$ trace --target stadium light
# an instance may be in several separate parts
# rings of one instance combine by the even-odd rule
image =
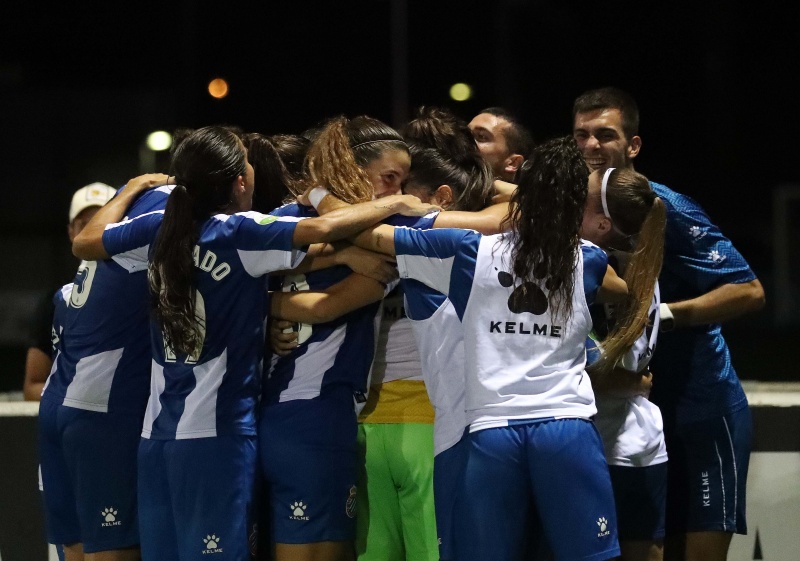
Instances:
[[[155,131],[147,135],[146,144],[149,149],[153,151],[164,151],[169,149],[172,144],[172,138],[171,134],[165,131]]]
[[[221,99],[227,96],[229,89],[229,85],[224,79],[220,78],[215,78],[209,83],[208,87],[208,91],[211,96],[217,99]]]
[[[465,101],[471,98],[472,94],[472,89],[468,84],[464,83],[456,83],[451,86],[450,91],[450,96],[453,100],[458,101]]]

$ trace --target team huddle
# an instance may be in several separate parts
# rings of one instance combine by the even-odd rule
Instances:
[[[695,202],[633,170],[641,145],[638,107],[628,94],[614,87],[586,91],[574,101],[572,135],[536,142],[509,112],[490,107],[467,123],[445,109],[424,107],[399,131],[369,116],[332,118],[302,135],[262,135],[220,125],[180,131],[172,148],[169,174],[152,173],[130,179],[73,239],[73,253],[82,260],[75,278],[55,295],[53,367],[42,392],[39,418],[41,478],[48,538],[67,560],[272,559],[282,561],[640,560],[725,559],[732,534],[746,532],[745,494],[752,425],[748,405],[718,323],[763,306],[763,291],[752,269]]]

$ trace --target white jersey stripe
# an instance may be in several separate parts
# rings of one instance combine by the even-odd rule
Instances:
[[[112,256],[112,260],[122,267],[130,273],[146,270],[148,266],[148,262],[149,244],[138,248]]]
[[[291,269],[297,266],[304,258],[306,254],[303,251],[295,250],[288,252],[284,250],[244,250],[238,249],[237,252],[245,271],[252,277],[259,277],[270,272],[286,269]]]
[[[77,362],[75,375],[72,382],[67,389],[63,404],[71,407],[100,412],[107,412],[110,393],[115,371],[125,348],[119,348],[82,358]]]
[[[157,396],[160,396],[165,387],[165,379],[163,367],[153,360],[151,371],[151,397],[148,401],[144,419],[142,436],[146,438],[150,437],[155,419],[157,418],[161,411],[161,403]]]
[[[193,368],[193,372],[196,382],[195,387],[187,397],[185,401],[184,411],[177,425],[176,439],[207,437],[216,437],[216,415],[217,394],[225,373],[227,364],[227,348],[221,355]]]
[[[454,256],[436,260],[422,255],[406,255],[398,254],[397,259],[399,270],[403,278],[410,278],[407,271],[414,271],[414,278],[419,281],[444,294],[448,293],[450,289],[450,276],[455,258]]]
[[[307,352],[295,359],[295,371],[304,373],[304,376],[296,376],[292,378],[286,390],[280,393],[279,402],[290,401],[296,399],[312,399],[320,395],[324,376],[326,372],[333,366],[339,349],[345,339],[347,324],[338,326],[325,340],[308,344]]]

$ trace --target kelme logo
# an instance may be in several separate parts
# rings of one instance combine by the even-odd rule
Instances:
[[[263,215],[258,221],[257,219],[257,223],[261,225],[267,225],[272,223],[276,221],[277,217],[269,215]]]

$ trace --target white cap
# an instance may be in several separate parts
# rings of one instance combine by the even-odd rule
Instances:
[[[77,215],[87,208],[95,206],[99,207],[104,205],[116,194],[116,189],[106,184],[100,182],[96,182],[85,186],[76,191],[73,195],[69,211],[69,222],[71,223]]]

